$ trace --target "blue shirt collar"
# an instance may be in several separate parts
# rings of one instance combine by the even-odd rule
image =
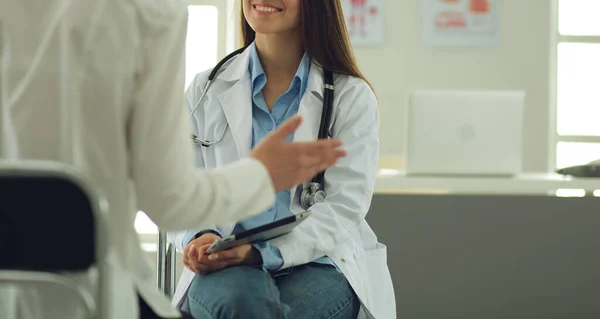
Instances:
[[[265,74],[259,58],[258,55],[255,43],[253,42],[250,46],[250,50],[249,67],[248,67],[253,85],[255,84],[257,78]]]
[[[257,80],[259,77],[261,78],[265,76],[264,70],[259,59],[255,43],[254,41],[250,46],[250,55],[249,64],[248,68],[252,82],[253,87],[256,88]],[[310,59],[305,52],[301,60],[293,81],[292,86],[295,81],[300,81],[300,94],[303,95],[306,89],[311,65]],[[262,86],[260,89],[262,90]]]

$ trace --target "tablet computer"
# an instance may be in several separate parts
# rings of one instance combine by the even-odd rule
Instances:
[[[206,254],[210,254],[216,252],[224,250],[240,245],[254,243],[252,242],[266,241],[286,234],[290,232],[298,225],[311,215],[311,211],[307,211],[288,217],[254,228],[226,237],[220,239],[215,242],[206,250]]]

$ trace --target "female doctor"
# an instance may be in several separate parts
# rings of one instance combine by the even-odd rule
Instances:
[[[175,294],[174,303],[197,318],[355,318],[395,318],[394,292],[386,263],[386,251],[364,219],[371,203],[378,160],[378,107],[375,95],[358,69],[351,50],[339,0],[243,0],[242,33],[245,50],[221,66],[205,92],[211,70],[198,74],[186,93],[197,136],[210,146],[197,146],[197,162],[202,168],[220,167],[246,156],[267,133],[291,116],[301,113],[305,121],[289,140],[317,140],[325,96],[324,69],[333,71],[334,99],[329,131],[332,137],[342,140],[348,155],[325,173],[325,200],[310,207],[312,215],[289,234],[267,242],[244,245],[206,256],[205,250],[219,238],[304,211],[298,201],[304,185],[276,193],[277,202],[262,214],[232,225],[216,225],[207,229],[196,229],[170,236],[175,245],[184,252],[184,270]]]

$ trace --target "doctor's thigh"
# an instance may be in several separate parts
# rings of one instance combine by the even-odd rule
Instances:
[[[356,319],[360,308],[360,302],[344,276],[334,266],[313,263],[284,270],[274,276],[261,269],[250,267],[233,267],[207,275],[196,275],[189,289],[186,303],[192,315],[197,319],[204,318],[227,319],[240,318],[253,319],[257,318],[264,319],[276,318],[295,319]]]

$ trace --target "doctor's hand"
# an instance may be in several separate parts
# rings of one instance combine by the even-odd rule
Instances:
[[[208,255],[205,254],[206,250],[220,237],[211,233],[206,233],[191,242],[185,247],[183,262],[185,266],[197,274],[204,275],[221,270],[225,268],[240,265],[245,265],[252,266],[262,264],[262,259],[259,252],[250,245],[241,245],[233,248]]]
[[[290,143],[285,141],[300,125],[302,121],[301,117],[295,116],[285,122],[277,129],[265,137],[254,149],[249,156],[262,162],[267,169],[271,178],[275,190],[279,191],[287,189],[304,182],[310,179],[319,173],[336,164],[337,160],[342,157],[346,156],[346,152],[340,149],[341,141],[333,139],[304,142],[296,142]]]
[[[238,266],[260,266],[263,262],[260,252],[252,246],[248,244],[237,246],[229,249],[217,252],[203,257],[201,263],[207,265],[211,270],[212,273],[229,267]]]
[[[194,272],[198,274],[205,274],[211,272],[210,266],[201,262],[209,260],[205,255],[205,251],[216,241],[222,237],[212,233],[205,233],[197,238],[189,242],[184,249],[183,256],[183,264],[188,268]],[[205,257],[207,258],[200,258]]]

